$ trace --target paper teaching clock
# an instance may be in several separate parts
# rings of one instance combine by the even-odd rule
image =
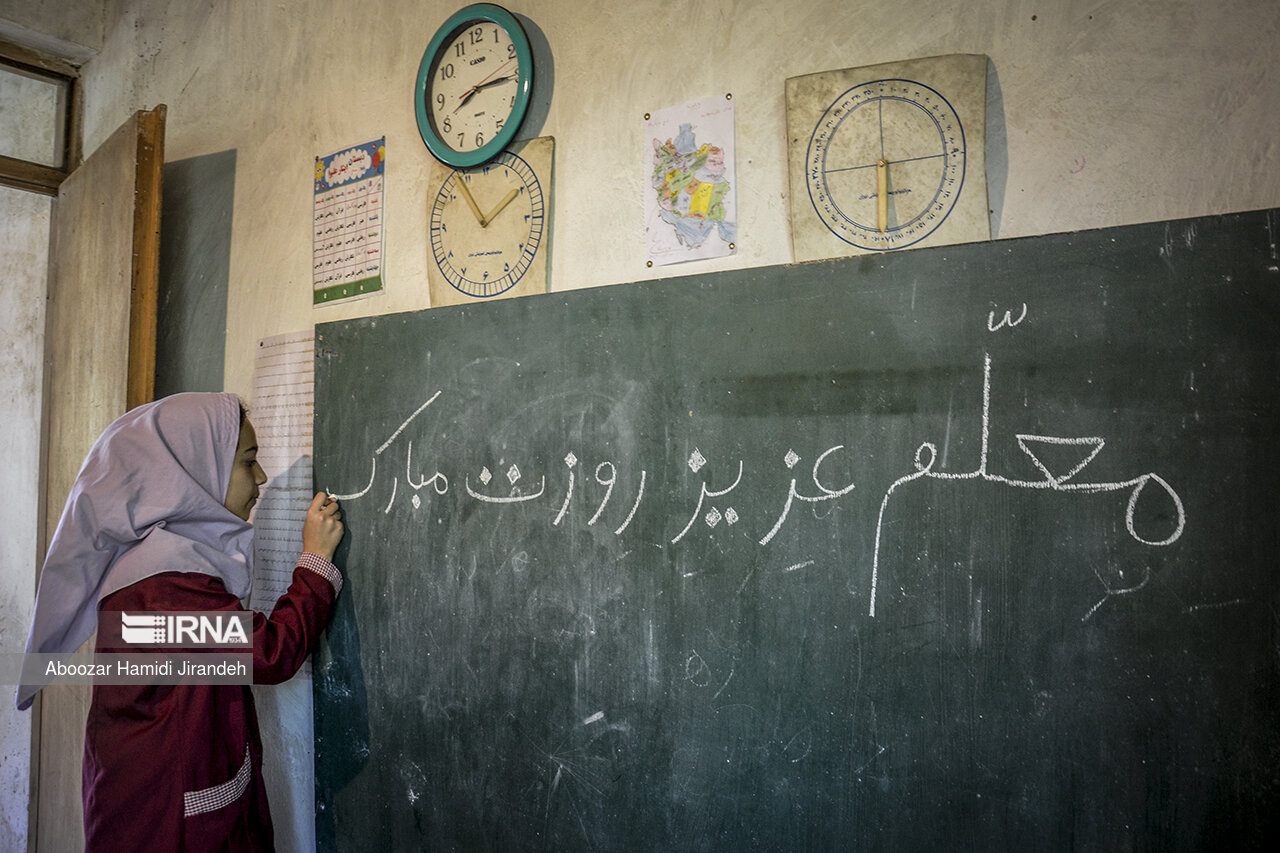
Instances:
[[[547,251],[554,139],[542,137],[514,145],[479,167],[452,170],[437,164],[433,169],[429,215],[430,256],[428,274],[432,306],[455,304],[547,292]]]
[[[508,10],[490,3],[468,5],[452,15],[439,27],[425,50],[417,74],[414,97],[416,119],[423,141],[436,159],[456,168],[468,168],[496,158],[512,142],[525,116],[530,102],[534,70],[533,56],[528,37],[518,20]]]
[[[952,55],[806,75],[786,80],[786,96],[793,249],[797,261],[991,239],[985,169],[986,55]]]

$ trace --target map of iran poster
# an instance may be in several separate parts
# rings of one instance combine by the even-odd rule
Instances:
[[[650,266],[727,256],[735,251],[737,222],[735,176],[734,113],[731,95],[704,98],[684,105],[652,112],[645,115],[646,161],[645,210],[646,254]]]

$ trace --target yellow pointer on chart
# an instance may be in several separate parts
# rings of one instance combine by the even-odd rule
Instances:
[[[876,163],[877,187],[877,215],[878,229],[882,234],[887,230],[888,218],[887,199],[888,193],[887,189],[888,179],[888,159],[881,159]]]

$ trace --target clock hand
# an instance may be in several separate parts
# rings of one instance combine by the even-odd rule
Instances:
[[[514,79],[514,75],[504,75],[504,76],[489,80],[476,85],[473,91],[477,91],[507,82]]]
[[[518,188],[512,188],[497,204],[489,213],[485,220],[485,224],[492,222],[498,213],[508,205],[518,194]]]
[[[503,76],[502,78],[494,79],[495,75],[503,73],[514,60],[510,60],[493,71],[488,76],[465,91],[459,97],[460,102],[455,108],[454,112],[461,108],[469,99],[473,95],[482,88],[510,79],[510,75]]]
[[[514,79],[514,76],[507,76],[483,83],[478,84],[460,97],[462,99],[453,112],[457,113],[461,108],[467,104],[472,96],[479,91]]]
[[[460,175],[456,183],[464,199],[482,228],[487,227],[488,221],[481,213],[477,205],[466,186],[465,182]]]

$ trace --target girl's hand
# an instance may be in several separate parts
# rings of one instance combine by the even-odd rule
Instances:
[[[341,521],[342,516],[337,499],[322,491],[315,495],[306,514],[302,532],[303,550],[331,561],[335,551],[344,534],[344,527]]]

